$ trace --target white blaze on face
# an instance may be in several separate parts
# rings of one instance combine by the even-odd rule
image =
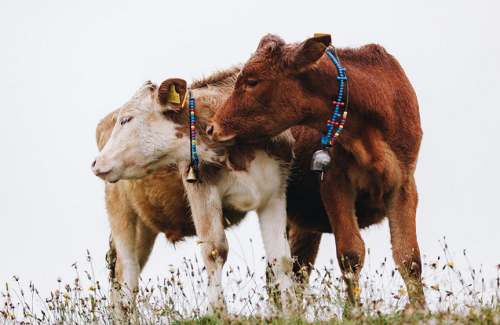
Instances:
[[[118,113],[118,117],[110,138],[106,145],[96,158],[92,168],[96,175],[109,182],[115,182],[121,179],[138,179],[146,176],[166,165],[174,163],[183,158],[189,159],[189,139],[185,136],[179,138],[177,134],[181,126],[176,124],[165,116],[164,112],[169,109],[168,105],[162,106],[157,100],[157,85],[147,81],[137,92],[134,97],[122,106]]]

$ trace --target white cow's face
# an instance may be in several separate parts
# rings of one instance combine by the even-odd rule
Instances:
[[[121,179],[139,179],[145,177],[162,167],[177,162],[181,159],[189,160],[189,140],[186,134],[180,131],[182,126],[188,129],[189,125],[181,126],[171,118],[176,114],[181,114],[180,104],[167,102],[167,97],[161,95],[162,88],[169,89],[171,84],[163,86],[168,80],[159,87],[148,81],[140,88],[132,98],[122,106],[118,113],[117,120],[109,140],[92,165],[92,169],[95,175],[109,182],[116,182]],[[181,95],[185,95],[185,86]]]

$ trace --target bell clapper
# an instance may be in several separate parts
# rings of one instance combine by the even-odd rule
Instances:
[[[321,180],[323,180],[324,173],[327,169],[329,165],[331,160],[330,156],[326,150],[317,150],[313,155],[311,163],[311,170],[316,172],[317,173],[321,174]]]

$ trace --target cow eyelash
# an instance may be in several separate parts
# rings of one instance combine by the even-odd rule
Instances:
[[[257,85],[257,81],[255,80],[247,80],[246,84],[248,85],[246,86],[253,87]]]
[[[124,118],[121,122],[121,125],[123,125],[127,123],[132,120],[132,117],[126,117],[128,118]]]

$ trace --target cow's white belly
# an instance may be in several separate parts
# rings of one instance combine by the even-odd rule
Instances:
[[[270,157],[262,151],[258,151],[255,158],[250,164],[246,171],[233,171],[223,170],[222,179],[218,186],[224,206],[229,206],[241,211],[247,211],[256,210],[264,206],[270,198],[284,188],[282,184],[284,181],[283,173],[281,172],[279,163],[274,159]]]

